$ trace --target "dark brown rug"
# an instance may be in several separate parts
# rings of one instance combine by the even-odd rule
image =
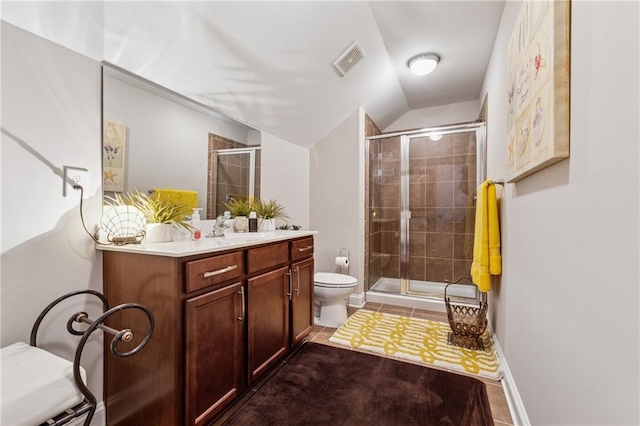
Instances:
[[[477,379],[372,355],[313,343],[307,343],[241,407],[224,424],[229,426],[296,425],[471,425],[476,426],[493,425],[485,384]]]

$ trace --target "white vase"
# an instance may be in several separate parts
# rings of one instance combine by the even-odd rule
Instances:
[[[248,232],[248,218],[245,216],[236,216],[234,223],[234,229],[236,233]]]
[[[172,241],[172,225],[163,223],[148,223],[146,226],[146,230],[145,241],[151,243],[168,242]]]
[[[260,222],[260,231],[266,232],[269,231],[275,231],[275,219],[261,219]]]

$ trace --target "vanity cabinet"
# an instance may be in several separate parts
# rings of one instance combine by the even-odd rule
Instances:
[[[155,319],[155,330],[147,346],[134,357],[128,358],[105,357],[105,380],[104,399],[108,425],[206,425],[246,391],[249,385],[262,376],[310,332],[313,324],[313,235],[251,245],[231,250],[215,250],[211,252],[180,255],[144,254],[142,249],[103,248],[104,292],[111,306],[132,302],[143,304],[151,310]],[[144,336],[147,326],[145,317],[129,310],[110,317],[108,325],[116,329],[131,328],[136,336]],[[121,351],[129,350],[139,342],[135,338],[133,343],[119,346]],[[105,339],[106,351],[111,339]]]
[[[288,295],[289,283],[289,270],[288,266],[248,279],[248,338],[249,346],[248,350],[249,380],[250,384],[259,378],[285,354],[289,346],[289,299]]]
[[[245,305],[245,288],[242,281],[190,299],[185,302],[186,324],[186,404],[188,425],[205,425],[244,391],[246,386],[244,357],[245,349],[244,345],[245,339],[244,326],[246,310]]]
[[[291,316],[290,314],[291,334],[290,341],[292,347],[301,342],[311,331],[313,327],[314,315],[314,298],[313,300],[314,284],[313,276],[314,274],[314,265],[313,258],[292,264],[291,269],[291,284],[292,288],[291,297]]]

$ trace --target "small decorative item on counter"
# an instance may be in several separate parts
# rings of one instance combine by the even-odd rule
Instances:
[[[231,216],[235,218],[234,225],[234,230],[239,233],[248,231],[248,221],[247,217],[251,211],[251,204],[249,200],[238,197],[234,197],[224,204],[229,210]]]
[[[292,225],[292,230],[299,230],[303,227],[300,225]]]
[[[287,223],[284,224],[277,227],[278,230],[288,230],[290,229],[290,225]]]
[[[248,218],[245,216],[236,216],[234,223],[234,228],[235,232],[240,233],[248,232]]]
[[[260,217],[260,231],[275,231],[275,219],[285,219],[289,216],[284,212],[284,207],[275,200],[264,201],[259,199],[255,199],[253,205],[253,207]]]
[[[180,226],[191,233],[192,227],[185,219],[185,216],[189,214],[191,209],[182,204],[178,204],[168,199],[153,197],[134,189],[130,193],[124,194],[116,193],[114,197],[105,197],[107,206],[123,206],[128,205],[136,207],[143,215],[146,221],[146,232],[145,241],[150,242],[167,242],[172,240],[171,231],[171,226]],[[153,224],[162,224],[165,226],[156,226]]]
[[[107,234],[107,240],[115,245],[133,244],[137,244],[141,242],[145,235],[146,220],[141,211],[133,206],[125,205],[119,205],[106,208],[101,219],[101,227]]]
[[[250,212],[248,223],[249,227],[249,232],[257,232],[258,230],[258,221],[256,212]]]
[[[201,231],[200,216],[199,211],[203,209],[201,208],[193,208],[192,221],[191,219],[192,233],[192,238],[193,240],[197,240],[201,238]]]

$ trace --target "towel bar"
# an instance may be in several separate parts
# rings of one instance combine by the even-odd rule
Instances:
[[[41,313],[36,320],[32,329],[30,337],[30,345],[37,348],[37,335],[40,325],[47,314],[59,303],[73,296],[85,294],[97,297],[103,304],[103,313],[96,320],[91,320],[86,312],[78,312],[72,315],[67,323],[67,332],[77,336],[82,336],[76,349],[73,364],[73,375],[75,385],[84,398],[82,402],[53,417],[40,426],[62,425],[86,413],[87,417],[84,422],[84,426],[89,426],[97,406],[97,400],[82,379],[80,371],[80,362],[83,350],[90,335],[97,329],[114,335],[109,347],[113,355],[120,358],[128,357],[136,354],[146,346],[152,336],[154,328],[154,318],[152,313],[143,305],[135,303],[125,303],[109,309],[107,300],[102,293],[92,290],[81,290],[68,293],[51,302]],[[147,317],[149,323],[147,333],[139,344],[128,352],[120,352],[117,348],[119,341],[131,342],[135,336],[131,329],[116,330],[103,324],[111,315],[128,309],[136,309],[142,311]],[[73,327],[74,323],[83,323],[90,325],[85,331],[77,330]]]

